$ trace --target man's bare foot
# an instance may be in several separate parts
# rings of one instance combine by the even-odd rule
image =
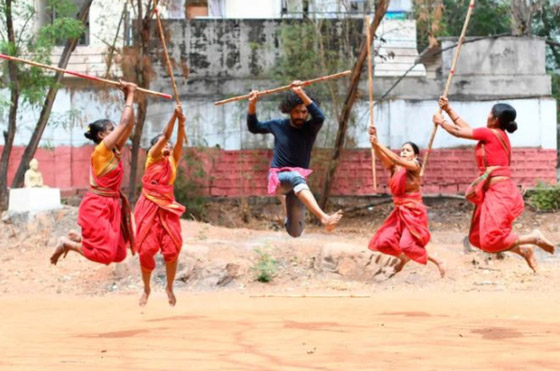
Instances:
[[[535,229],[530,235],[536,238],[536,240],[535,244],[542,249],[547,252],[554,255],[555,247],[538,229]]]
[[[139,306],[144,307],[147,303],[151,290],[150,288],[145,288],[139,301]]]
[[[56,265],[59,259],[63,254],[64,259],[65,258],[69,250],[65,247],[65,242],[63,237],[59,237],[57,244],[52,255],[51,254],[50,260],[51,264]]]
[[[71,230],[67,235],[69,239],[75,242],[81,243],[80,242],[82,241],[82,237],[81,234],[74,230]]]
[[[176,302],[176,298],[172,289],[166,288],[166,292],[168,296],[168,302],[170,306],[175,306]]]
[[[326,230],[326,231],[330,232],[334,230],[341,219],[343,215],[343,214],[342,210],[338,210],[338,211],[332,214],[327,216],[321,220],[321,222],[324,226]]]
[[[533,247],[529,246],[520,246],[519,249],[519,254],[524,258],[531,269],[536,273],[537,271],[537,262],[534,256],[534,254]]]

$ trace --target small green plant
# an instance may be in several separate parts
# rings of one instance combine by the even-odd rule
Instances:
[[[270,282],[273,278],[277,270],[277,266],[278,262],[271,257],[267,252],[257,247],[254,251],[258,254],[258,259],[256,265],[250,269],[256,272],[256,280],[265,283]]]
[[[541,182],[539,182],[535,188],[527,191],[526,196],[528,199],[528,203],[539,211],[546,212],[551,212],[560,210],[560,185],[552,185]]]

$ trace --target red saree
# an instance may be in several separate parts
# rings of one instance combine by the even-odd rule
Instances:
[[[123,174],[123,166],[118,153],[114,154],[109,150],[105,148],[104,144],[100,143],[91,155],[90,174],[90,188],[81,202],[78,213],[78,223],[82,230],[82,249],[85,257],[90,260],[104,264],[123,261],[126,257],[126,248],[130,246],[132,250],[134,243],[133,223],[130,213],[130,206],[125,196],[120,190]],[[95,167],[100,161],[104,161],[102,165],[102,170],[96,175]]]
[[[521,215],[524,209],[523,199],[515,184],[510,178],[511,146],[504,131],[493,129],[482,128],[474,130],[474,137],[479,140],[475,152],[476,161],[482,175],[476,180],[470,188],[473,197],[467,197],[476,205],[471,221],[471,227],[469,236],[470,244],[492,254],[510,249],[519,236],[511,231],[514,220]],[[503,176],[508,178],[490,185],[491,177]],[[491,145],[500,149],[502,153],[487,151],[485,148]]]
[[[428,259],[428,255],[425,247],[430,240],[430,234],[428,228],[428,220],[426,208],[423,204],[420,192],[406,194],[406,178],[407,172],[405,168],[395,172],[389,181],[389,185],[394,198],[394,209],[370,241],[368,247],[371,250],[398,257],[402,252],[411,259],[422,264],[426,264]]]
[[[154,256],[160,249],[166,262],[173,262],[179,255],[182,245],[180,218],[186,208],[175,201],[173,191],[173,185],[176,168],[169,155],[153,162],[149,155],[145,172],[142,179],[143,191],[136,205],[134,213],[137,224],[137,241],[136,245],[140,256],[140,262],[142,269],[150,271],[155,268]]]

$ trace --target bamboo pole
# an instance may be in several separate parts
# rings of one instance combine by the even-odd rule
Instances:
[[[156,1],[154,7],[154,11],[156,15],[157,22],[159,34],[164,53],[167,69],[171,80],[173,92],[175,99],[177,105],[181,104],[178,89],[175,80],[174,76],[173,69],[169,56],[168,50],[166,44],[165,36],[159,12],[158,5],[158,1]],[[188,138],[186,134],[186,130],[183,128],[183,134],[185,138],[185,142],[188,144]]]
[[[120,87],[122,85],[118,82],[114,81],[89,75],[74,71],[64,69],[20,58],[2,54],[0,54],[0,58],[17,62],[23,63],[40,68],[47,69],[71,75],[93,81],[99,82],[105,84],[111,85],[116,87]],[[172,99],[171,95],[150,90],[145,89],[138,87],[136,90],[147,94],[165,98],[168,99]]]
[[[452,79],[454,75],[455,71],[461,48],[465,38],[466,32],[475,4],[475,0],[470,0],[469,6],[466,17],[459,40],[454,56],[451,67],[446,84],[443,96],[447,97],[450,87]],[[434,124],[430,137],[427,151],[425,155],[420,173],[420,176],[423,177],[428,161],[430,155],[437,130],[437,125]],[[440,107],[439,111],[440,115],[442,113],[442,109]]]
[[[250,295],[249,298],[274,298],[307,299],[337,299],[341,298],[348,299],[356,299],[371,298],[371,295],[309,295],[305,294],[297,295],[282,295],[266,294],[261,295]]]
[[[300,86],[304,87],[312,84],[325,81],[342,77],[352,74],[350,70],[342,72],[313,79],[301,82]],[[259,96],[267,95],[289,90],[294,85],[290,84],[276,88],[262,91],[259,91]],[[227,99],[220,101],[214,102],[215,105],[221,105],[232,102],[237,101],[244,100],[249,98],[250,94],[245,94],[247,95],[238,96]]]
[[[368,62],[367,66],[368,72],[369,98],[369,126],[374,129],[374,102],[373,83],[373,79],[372,48],[372,37],[369,26],[370,24],[370,17],[366,15],[366,28],[367,42]],[[371,149],[372,161],[372,167],[373,189],[377,190],[376,163],[376,156],[373,144]]]

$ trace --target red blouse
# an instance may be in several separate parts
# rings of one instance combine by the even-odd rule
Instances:
[[[487,166],[502,166],[506,169],[499,169],[492,175],[497,176],[510,176],[509,167],[510,163],[509,158],[509,154],[504,147],[497,135],[501,136],[506,144],[511,153],[511,144],[507,135],[502,129],[494,129],[496,132],[488,128],[484,127],[482,128],[477,128],[473,130],[473,138],[479,141],[476,146],[475,153],[476,162],[481,174],[484,172]]]

